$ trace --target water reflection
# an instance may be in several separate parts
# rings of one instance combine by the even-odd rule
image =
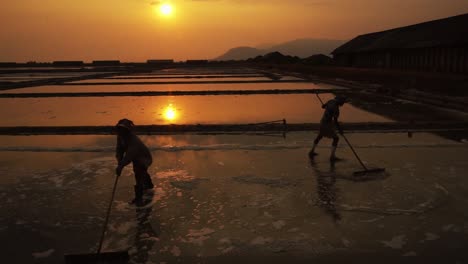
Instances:
[[[271,81],[271,79],[264,77],[257,77],[217,78],[189,78],[185,77],[181,78],[173,78],[167,79],[160,77],[118,77],[118,79],[114,78],[102,79],[87,79],[87,80],[68,82],[75,84],[87,84],[91,83],[94,85],[98,85],[104,83],[108,83],[121,85],[123,83],[134,83],[140,85],[142,85],[138,83],[154,83],[155,86],[161,83],[169,84],[172,83],[179,85],[190,84],[200,82],[219,82],[220,84],[224,82],[242,82],[249,83],[247,82],[266,81]],[[291,77],[286,77],[281,80],[300,80],[302,79]]]
[[[165,120],[170,121],[175,121],[175,120],[177,117],[177,112],[175,108],[172,104],[169,104],[164,110],[164,112],[163,116]]]
[[[328,172],[321,171],[319,168],[317,163],[312,159],[310,160],[311,167],[315,173],[317,184],[318,205],[323,208],[325,212],[331,216],[335,222],[341,220],[341,216],[336,208],[337,190],[335,184],[336,184],[335,163],[333,162],[330,163],[330,167]]]
[[[153,207],[151,203],[154,197],[154,193],[144,195],[144,203],[150,203],[149,205],[142,207],[136,207],[137,229],[135,237],[135,245],[136,253],[131,256],[133,263],[147,263],[149,256],[149,251],[151,251],[158,238],[160,231],[160,226],[158,221],[151,218]]]
[[[318,85],[311,83],[236,83],[232,84],[220,83],[202,84],[204,83],[194,84],[144,84],[132,85],[134,84],[116,85],[75,85],[71,86],[63,85],[47,85],[38,87],[22,88],[17,89],[0,91],[0,93],[41,93],[58,92],[63,93],[86,92],[132,92],[155,91],[201,91],[224,90],[244,90],[285,89],[326,89],[337,88],[336,86],[326,85],[322,84]]]
[[[250,95],[248,96],[186,96],[174,97],[170,96],[152,97],[128,97],[76,98],[0,99],[0,126],[74,126],[115,125],[115,121],[123,117],[127,117],[139,125],[160,124],[167,124],[169,121],[180,124],[235,124],[258,123],[273,120],[286,119],[288,123],[314,123],[319,121],[323,113],[320,103],[311,95]],[[392,122],[388,119],[356,108],[345,103],[340,119],[344,122]],[[323,100],[331,99],[333,95],[327,94],[322,96]],[[80,109],[80,111],[74,111],[70,109]]]

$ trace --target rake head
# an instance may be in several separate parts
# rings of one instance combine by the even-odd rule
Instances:
[[[383,173],[385,172],[385,168],[376,168],[372,169],[369,169],[361,171],[357,171],[353,173],[353,176],[358,177],[360,177],[372,174]]]
[[[64,256],[66,264],[121,264],[128,263],[129,259],[129,255],[127,251],[118,251],[114,252],[106,252],[98,254],[86,254],[66,255]]]

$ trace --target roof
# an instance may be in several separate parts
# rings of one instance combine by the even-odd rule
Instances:
[[[361,35],[344,44],[333,51],[332,54],[350,53],[367,52],[380,50],[397,49],[424,48],[432,47],[460,45],[461,46],[468,46],[468,14],[464,14],[457,16],[441,19],[389,30]]]

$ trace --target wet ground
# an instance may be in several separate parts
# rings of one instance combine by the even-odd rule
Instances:
[[[447,140],[430,134],[417,134],[411,139],[404,134],[348,134],[368,167],[386,167],[387,173],[355,178],[351,172],[362,169],[348,148],[342,143],[337,153],[345,160],[332,165],[328,160],[329,142],[325,140],[318,150],[320,154],[311,164],[307,156],[314,133],[294,133],[285,138],[250,136],[154,136],[142,137],[151,150],[155,161],[150,170],[155,185],[153,202],[141,209],[125,203],[132,198],[133,176],[130,168],[126,168],[120,180],[105,243],[106,251],[129,249],[133,263],[171,263],[179,258],[202,257],[243,257],[247,259],[290,256],[300,258],[332,259],[351,255],[363,259],[378,255],[396,257],[442,256],[462,259],[468,240],[468,197],[468,182],[466,178],[468,147],[466,143]],[[27,137],[1,137],[0,170],[2,174],[0,196],[4,201],[0,206],[1,215],[0,233],[8,243],[1,243],[9,263],[60,263],[63,254],[89,252],[96,248],[114,177],[113,136],[55,136],[55,143],[48,144],[50,137],[31,136]]]
[[[456,136],[446,136],[439,127],[439,134],[415,133],[410,137],[405,133],[348,133],[348,137],[368,168],[385,168],[387,172],[354,177],[352,173],[363,169],[343,139],[339,142],[338,155],[344,160],[333,164],[328,161],[331,141],[324,139],[317,150],[320,155],[311,161],[307,156],[316,135],[315,131],[265,135],[197,135],[193,134],[140,136],[153,153],[154,163],[149,170],[156,188],[145,194],[148,204],[140,208],[126,204],[133,196],[134,178],[129,166],[120,178],[104,247],[106,251],[129,250],[132,263],[312,263],[362,262],[367,263],[465,263],[468,242],[468,181],[466,177],[468,148],[467,131],[456,131]],[[91,136],[0,136],[0,228],[2,263],[62,263],[64,253],[89,253],[96,250],[114,179],[115,159],[115,137],[111,135]],[[322,113],[321,105],[314,94],[290,94],[284,95],[144,97],[36,98],[0,98],[0,126],[86,126],[111,125],[124,116],[131,117],[138,124],[223,124],[264,122],[286,118],[289,123],[318,123]],[[380,122],[467,121],[466,114],[452,112],[404,101],[374,96],[354,91],[350,95],[351,101],[342,108],[341,120],[345,122]],[[254,83],[248,84],[206,84],[90,86],[47,86],[3,91],[3,93],[22,92],[80,91],[159,90],[176,90],[253,89],[318,89],[337,88],[331,85],[308,83]],[[264,74],[254,69],[173,69],[120,77],[154,77],[207,76],[241,80]],[[331,99],[333,94],[320,94],[323,100]]]

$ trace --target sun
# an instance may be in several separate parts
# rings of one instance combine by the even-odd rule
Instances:
[[[163,4],[162,4],[159,9],[160,13],[165,16],[169,16],[172,15],[173,11],[173,9],[172,5],[171,5],[167,3]]]

